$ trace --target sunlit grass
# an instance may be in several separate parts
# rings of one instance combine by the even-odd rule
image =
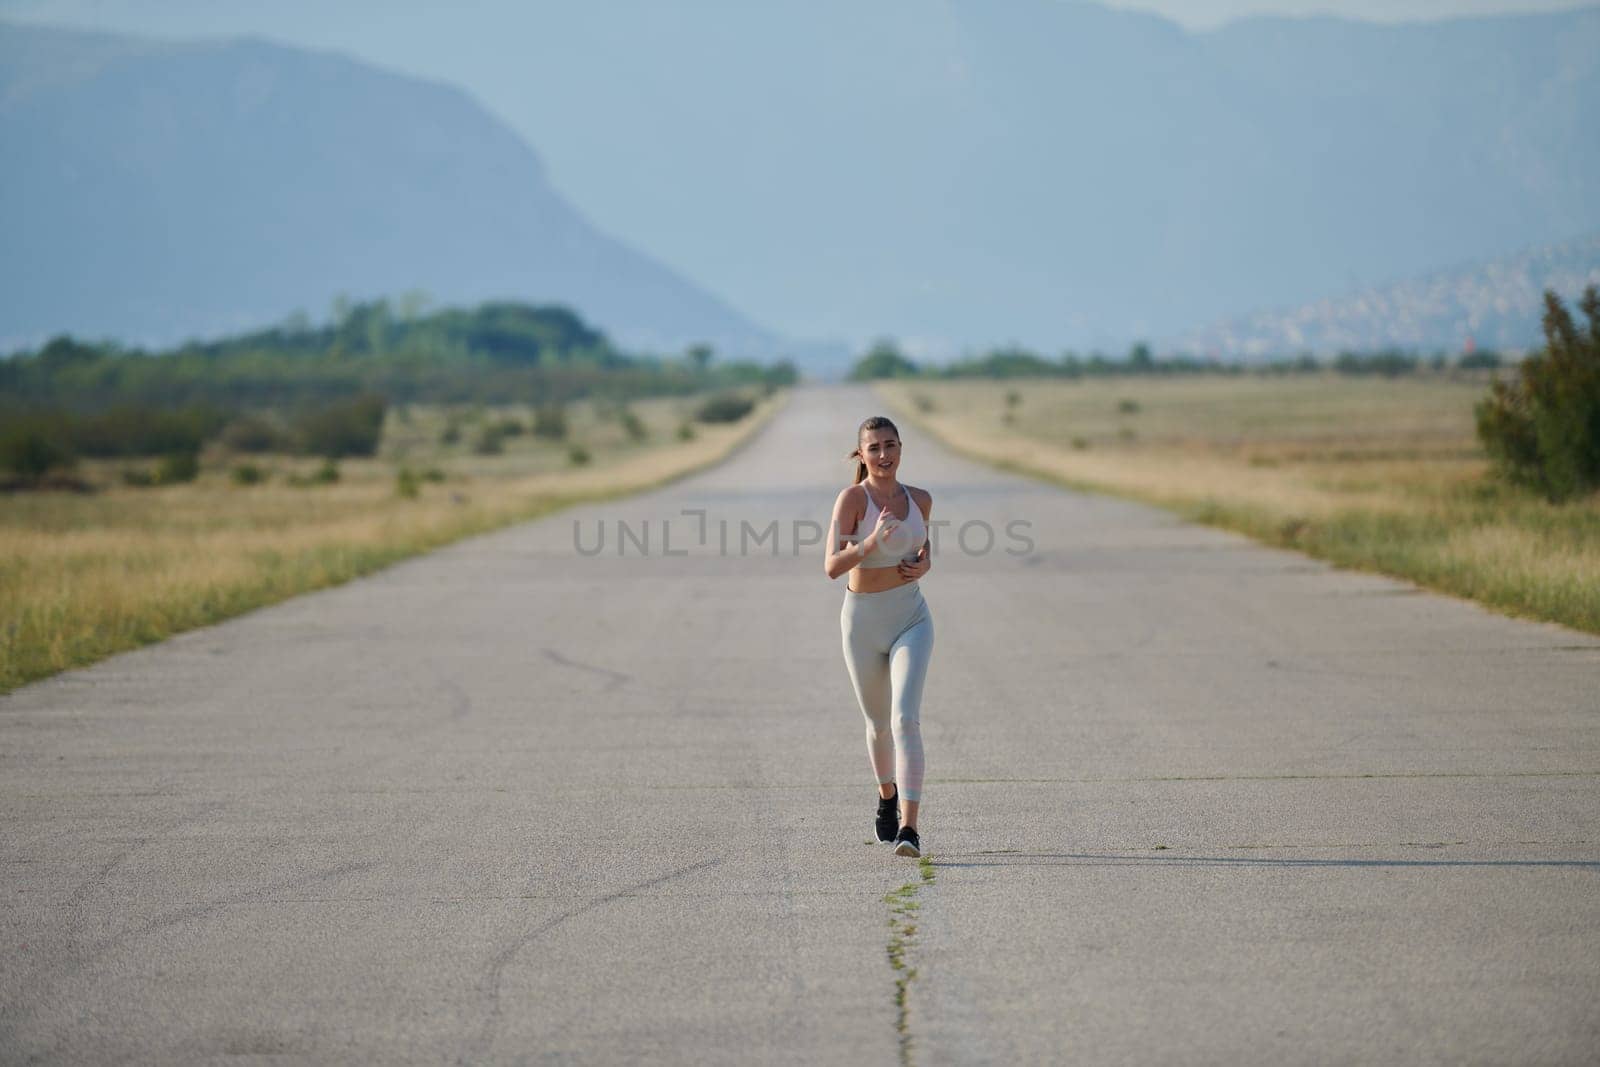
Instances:
[[[879,388],[892,408],[962,453],[1075,487],[1129,496],[1173,509],[1182,515],[1351,567],[1396,575],[1515,614],[1600,633],[1600,494],[1559,506],[1497,480],[1475,437],[1472,408],[1487,388],[1483,379],[1422,376],[1392,380],[1297,375],[1285,378],[1107,379],[1077,381],[885,383]]]
[[[678,439],[695,399],[640,400],[632,405],[649,436],[634,442],[615,418],[603,418],[589,405],[572,406],[568,441],[508,437],[503,455],[473,454],[474,426],[464,422],[460,444],[440,447],[437,438],[452,414],[430,409],[390,415],[379,457],[344,461],[336,484],[293,488],[287,476],[313,472],[322,461],[293,457],[240,457],[208,452],[201,478],[192,484],[138,489],[120,484],[125,461],[83,466],[79,474],[98,486],[96,493],[16,493],[0,496],[0,691],[316,588],[332,585],[472,534],[548,513],[573,503],[637,491],[715,462],[768,418],[788,397],[779,392],[736,425],[695,425],[693,440]],[[401,463],[415,470],[436,469],[444,481],[422,481],[415,499],[396,491]],[[265,484],[234,485],[230,470],[247,461],[271,472]],[[589,463],[574,465],[567,449],[575,441],[591,452]],[[485,411],[479,420],[505,418],[511,411]]]

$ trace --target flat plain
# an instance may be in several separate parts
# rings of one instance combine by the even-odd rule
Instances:
[[[339,461],[337,482],[320,483],[321,459],[285,455],[234,455],[213,446],[204,456],[200,476],[190,483],[140,488],[126,485],[125,474],[151,469],[149,459],[83,463],[78,474],[95,491],[0,493],[0,691],[286,597],[340,582],[453,540],[587,500],[638,490],[713,463],[781,406],[782,394],[767,398],[738,424],[691,423],[698,398],[651,398],[623,407],[586,402],[568,406],[566,433],[558,440],[543,440],[530,432],[535,413],[522,407],[476,408],[402,407],[389,412],[377,456]],[[509,422],[520,432],[500,438],[491,454],[478,451],[485,432]],[[241,469],[260,479],[241,483]],[[411,485],[401,492],[402,470]]]
[[[1167,507],[1188,518],[1243,532],[1268,544],[1297,549],[1341,565],[1407,578],[1435,590],[1474,599],[1501,611],[1600,633],[1600,494],[1557,505],[1496,478],[1474,432],[1473,405],[1486,393],[1487,375],[1455,372],[1387,378],[1324,374],[1215,376],[888,383],[879,387],[891,407],[966,455],[1073,487],[1115,493]]]

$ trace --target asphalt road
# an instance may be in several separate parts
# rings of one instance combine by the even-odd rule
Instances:
[[[923,712],[929,771],[922,825],[932,878],[869,839],[875,796],[837,629],[844,584],[824,577],[818,544],[860,420],[879,406],[863,389],[802,389],[779,417],[723,465],[640,497],[563,512],[0,697],[0,1061],[23,1062],[483,1062],[1108,1063],[1589,1062],[1600,1056],[1600,641],[1276,551],[1130,503],[1069,493],[958,460],[906,427],[903,479],[933,492],[942,541],[924,587],[938,634]]]

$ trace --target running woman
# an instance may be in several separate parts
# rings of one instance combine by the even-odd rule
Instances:
[[[866,722],[866,743],[879,788],[875,828],[878,841],[893,842],[898,856],[921,856],[917,824],[924,769],[924,754],[920,726],[920,701],[934,639],[933,622],[917,582],[931,566],[927,523],[933,501],[929,492],[897,482],[902,447],[896,427],[887,417],[873,416],[859,426],[857,449],[845,457],[856,460],[855,483],[841,491],[834,505],[825,568],[829,579],[849,573],[841,619],[844,659]]]

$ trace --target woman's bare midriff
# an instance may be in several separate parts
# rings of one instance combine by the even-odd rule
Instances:
[[[863,568],[858,566],[849,572],[847,585],[850,590],[859,593],[879,592],[912,582],[918,579],[908,579],[901,575],[898,567]]]

